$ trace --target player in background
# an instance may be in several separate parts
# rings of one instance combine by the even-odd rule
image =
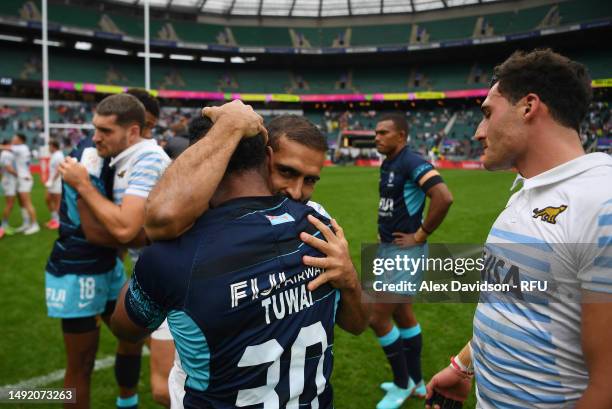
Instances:
[[[188,229],[199,215],[208,209],[208,204],[222,176],[232,153],[240,139],[235,136],[237,123],[248,127],[250,118],[257,123],[259,116],[249,107],[237,100],[221,107],[206,108],[205,112],[210,114],[215,123],[208,135],[196,144],[198,137],[209,131],[210,123],[205,117],[194,120],[190,129],[191,145],[171,166],[150,195],[147,206],[147,232],[152,239],[174,238],[178,232]],[[316,183],[319,179],[327,148],[324,136],[305,118],[294,116],[280,116],[268,124],[270,152],[269,187],[272,191],[308,204],[322,214],[327,214],[321,206],[309,200]],[[342,316],[353,316],[339,319],[339,325],[348,331],[356,334],[361,332],[367,323],[368,310],[360,302],[358,292],[344,289],[341,305]],[[354,270],[349,254],[347,242],[337,240],[325,250],[329,268],[343,268],[350,272]],[[175,363],[170,379],[170,384],[182,384],[184,375]],[[217,119],[223,116],[227,117],[218,123]],[[209,158],[205,162],[200,159],[204,157]],[[194,191],[190,186],[199,186]],[[228,139],[225,135],[235,135]]]
[[[404,114],[388,114],[380,119],[376,126],[375,144],[378,152],[386,156],[382,164],[379,189],[380,197],[378,216],[378,228],[380,241],[378,257],[393,259],[405,255],[416,258],[427,254],[426,240],[443,221],[453,201],[452,195],[434,166],[408,148],[408,126]],[[376,409],[395,409],[400,407],[407,398],[413,395],[424,398],[426,391],[421,371],[421,358],[422,340],[421,329],[413,311],[410,297],[414,293],[408,292],[399,295],[406,296],[400,301],[386,302],[382,300],[375,300],[370,325],[378,338],[392,369],[394,382],[385,382],[380,387],[387,392]],[[412,275],[404,271],[395,271],[386,276],[389,282],[411,281],[417,284],[422,278],[422,270]],[[423,219],[426,197],[430,199],[427,216]]]
[[[11,150],[0,150],[0,173],[2,177],[2,187],[5,197],[5,206],[2,215],[2,223],[0,227],[0,238],[5,235],[11,235],[15,233],[14,229],[9,225],[9,217],[14,205],[17,189],[17,174],[15,161],[15,157]],[[10,141],[8,140],[3,143],[4,146],[10,146]]]
[[[61,176],[58,171],[59,165],[64,161],[64,155],[60,147],[59,142],[55,140],[51,140],[49,143],[49,148],[51,155],[49,169],[49,177],[45,185],[46,189],[46,193],[45,197],[47,206],[51,214],[51,220],[46,225],[47,228],[52,229],[59,229],[59,211],[61,198],[62,184]]]
[[[484,271],[483,276],[489,283],[510,282],[520,289],[522,281],[532,279],[558,285],[529,303],[522,291],[508,300],[503,293],[482,294],[474,318],[472,339],[451,361],[451,365],[434,376],[428,385],[429,408],[449,408],[468,399],[472,377],[475,373],[477,408],[603,409],[612,407],[612,391],[609,380],[612,375],[612,263],[612,183],[612,158],[604,153],[585,154],[579,135],[581,122],[587,112],[592,96],[591,80],[586,67],[548,49],[515,53],[494,69],[493,85],[481,107],[484,116],[474,136],[484,147],[483,163],[487,170],[517,169],[518,174],[514,187],[522,182],[522,187],[510,199],[489,233],[485,247],[496,260],[494,265],[504,265],[501,277]],[[491,296],[502,301],[489,302]]]
[[[145,123],[142,134],[142,138],[147,139],[153,139],[153,130],[157,124],[160,116],[160,108],[158,100],[146,90],[137,88],[130,88],[125,92],[137,98],[143,105],[145,109]]]
[[[23,222],[21,226],[15,229],[15,232],[21,232],[28,235],[37,233],[40,229],[36,219],[36,212],[33,206],[31,198],[31,193],[34,181],[30,169],[31,153],[29,148],[26,143],[27,139],[24,134],[18,133],[13,137],[11,145],[4,145],[0,146],[1,150],[11,150],[14,155],[15,169],[17,172],[17,194],[20,205]]]
[[[156,327],[167,316],[187,378],[183,403],[185,408],[233,408],[262,404],[273,407],[297,406],[304,400],[322,408],[333,408],[331,385],[333,330],[340,294],[330,283],[341,286],[358,286],[358,275],[308,268],[301,259],[321,255],[316,249],[301,242],[299,234],[303,231],[316,232],[310,224],[314,224],[330,242],[337,238],[325,224],[330,222],[310,207],[281,196],[272,196],[268,186],[265,142],[261,135],[242,140],[242,133],[231,116],[221,115],[217,123],[234,126],[234,132],[223,135],[229,140],[241,140],[227,164],[227,171],[210,201],[211,209],[198,219],[192,228],[178,239],[156,243],[146,250],[136,267],[132,282],[121,292],[125,302],[120,302],[112,320],[114,333],[129,339],[139,339]],[[325,246],[324,240],[301,236],[314,246]],[[247,136],[261,131],[261,125],[251,127]],[[261,379],[267,380],[267,385],[261,386]],[[281,360],[290,363],[281,367]]]
[[[78,161],[68,157],[59,168],[64,180],[65,219],[60,230],[60,241],[64,225],[72,230],[63,241],[55,246],[47,267],[47,301],[50,316],[62,317],[68,357],[68,363],[65,384],[77,385],[77,401],[87,408],[89,404],[89,384],[99,336],[99,315],[107,323],[119,291],[125,280],[123,265],[117,257],[116,246],[139,247],[147,242],[142,229],[146,194],[162,172],[167,158],[154,141],[142,140],[141,135],[145,120],[145,108],[135,97],[125,94],[117,94],[106,98],[98,104],[93,122],[96,129],[93,139],[96,148],[83,149]],[[135,408],[138,404],[137,386],[140,370],[141,344],[119,342],[115,365],[115,375],[119,388],[118,408]],[[78,264],[71,260],[75,258],[80,259]],[[63,290],[64,297],[59,296]]]

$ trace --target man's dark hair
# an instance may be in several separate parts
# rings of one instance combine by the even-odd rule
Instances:
[[[203,116],[197,116],[191,120],[188,127],[187,137],[190,146],[197,142],[199,140],[209,131],[213,124],[211,120],[207,117]]]
[[[134,124],[140,125],[141,133],[145,123],[145,109],[142,103],[135,97],[129,94],[124,93],[122,94],[117,94],[106,97],[96,106],[96,114],[103,116],[109,116],[116,115],[116,123],[123,127]]]
[[[328,148],[327,142],[325,137],[315,125],[305,117],[294,115],[282,115],[270,121],[267,126],[269,137],[269,144],[275,152],[278,150],[280,137],[284,136],[290,140],[294,141],[320,152],[326,152]]]
[[[132,95],[138,99],[143,105],[146,111],[153,115],[154,117],[159,118],[160,116],[160,108],[158,100],[146,90],[137,88],[131,88],[126,91],[126,93]]]
[[[58,141],[51,139],[53,140],[49,140],[49,145],[55,147],[56,149],[60,149],[60,145]]]
[[[27,138],[25,134],[21,133],[17,132],[19,133],[15,133],[15,136],[21,140],[23,144],[27,142]]]
[[[407,138],[408,134],[408,124],[405,115],[402,113],[397,112],[395,113],[390,113],[382,115],[378,120],[378,122],[389,121],[393,122],[394,126],[397,131],[403,131]]]
[[[529,52],[519,51],[514,53],[505,61],[494,68],[494,72],[500,94],[514,104],[530,93],[535,93],[548,108],[553,118],[562,125],[579,131],[580,123],[587,113],[592,97],[591,78],[585,66],[549,49],[540,49]]]
[[[241,173],[245,171],[260,168],[264,164],[266,157],[266,148],[263,136],[259,133],[257,136],[242,139],[230,159],[226,170],[226,174],[232,174]],[[212,121],[207,117],[196,117],[190,122],[188,134],[189,144],[192,145],[205,136],[213,125]]]

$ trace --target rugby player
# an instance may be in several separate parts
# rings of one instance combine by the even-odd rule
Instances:
[[[27,143],[27,139],[25,135],[17,132],[13,137],[11,145],[1,145],[0,149],[5,150],[10,150],[14,155],[15,169],[17,173],[17,195],[21,208],[21,213],[23,221],[22,226],[15,229],[15,232],[20,232],[29,235],[37,233],[40,229],[36,219],[36,212],[33,206],[31,198],[31,193],[33,185],[33,178],[30,169],[31,153]]]
[[[145,109],[145,123],[142,134],[142,138],[147,139],[153,139],[153,130],[157,124],[160,114],[160,108],[158,100],[146,90],[137,88],[131,88],[126,91],[126,93],[134,96],[142,103]]]
[[[112,320],[112,328],[116,335],[135,341],[145,336],[167,317],[186,376],[184,408],[236,408],[262,404],[266,407],[297,407],[304,401],[321,408],[333,408],[331,384],[333,329],[341,294],[330,283],[328,273],[305,265],[302,259],[321,255],[315,248],[327,245],[325,241],[312,237],[308,246],[300,240],[300,232],[319,230],[330,243],[343,236],[337,229],[337,238],[327,225],[330,221],[310,207],[280,195],[272,196],[268,187],[266,146],[263,135],[243,139],[240,131],[238,144],[227,165],[227,171],[210,201],[210,209],[196,221],[192,228],[177,239],[155,243],[145,251],[137,265],[132,279],[122,292]],[[358,277],[346,270],[331,281],[344,281],[347,286],[358,286]],[[218,125],[232,120],[230,116],[222,115],[215,119]]]
[[[147,234],[154,239],[166,239],[175,237],[178,232],[188,229],[198,215],[207,210],[210,199],[216,188],[231,155],[241,136],[253,132],[265,132],[261,118],[249,107],[237,100],[221,107],[204,108],[204,113],[214,120],[215,124],[205,138],[185,151],[169,168],[149,197],[147,205]],[[282,116],[271,121],[268,126],[271,161],[269,171],[269,188],[274,192],[308,204],[322,214],[328,215],[321,206],[309,200],[320,175],[327,147],[324,137],[308,119],[295,116]],[[359,334],[367,323],[368,308],[360,303],[360,289],[343,289],[337,323],[348,332]],[[344,240],[335,240],[323,250],[327,257],[325,262],[331,277],[344,269],[351,274],[355,274],[348,250],[348,244]],[[170,376],[171,387],[185,383],[177,360]],[[199,121],[200,135],[207,132],[205,121]],[[191,144],[198,131],[190,131]],[[171,395],[174,403],[178,397]],[[219,122],[220,117],[227,117]]]
[[[5,206],[2,215],[2,220],[0,238],[5,234],[10,235],[14,234],[14,229],[12,229],[9,223],[9,217],[14,205],[17,188],[17,174],[14,154],[9,150],[0,150],[0,173],[2,177],[2,188],[4,192],[5,200]],[[10,145],[10,140],[4,142],[5,147]]]
[[[405,115],[398,113],[382,116],[376,126],[375,142],[377,150],[386,157],[382,164],[379,188],[380,196],[378,215],[378,228],[380,240],[377,257],[394,259],[398,256],[406,255],[417,258],[427,254],[426,240],[442,222],[453,201],[452,195],[434,166],[408,148],[408,127]],[[421,359],[422,339],[421,330],[413,311],[409,292],[403,293],[406,297],[401,300],[386,300],[376,297],[370,323],[389,362],[393,373],[393,382],[384,382],[380,387],[387,392],[377,405],[377,409],[398,409],[407,398],[413,395],[424,398],[426,393],[421,371]],[[392,283],[403,280],[418,283],[422,278],[423,271],[413,272],[392,271],[384,279]],[[429,209],[424,220],[423,215],[426,196],[430,199]]]
[[[161,148],[153,141],[141,139],[145,121],[145,109],[138,99],[128,94],[118,94],[106,98],[98,104],[93,122],[96,129],[93,139],[96,149],[83,147],[74,158],[67,158],[59,167],[65,183],[62,206],[60,237],[56,243],[47,265],[47,302],[50,317],[61,317],[68,359],[65,384],[77,387],[77,405],[88,408],[90,378],[99,336],[98,315],[107,323],[118,293],[126,279],[121,261],[117,257],[116,246],[136,247],[144,245],[142,226],[144,218],[144,202],[148,193],[163,171],[169,160]],[[115,375],[120,389],[116,407],[125,408],[136,408],[138,403],[137,386],[140,370],[141,344],[119,342],[115,365]],[[85,229],[85,216],[89,217],[89,212],[102,227],[97,230]]]
[[[49,148],[51,155],[49,167],[49,176],[47,182],[45,183],[46,191],[45,197],[47,206],[51,214],[51,220],[46,225],[47,228],[55,230],[59,228],[59,211],[61,196],[62,183],[61,176],[59,172],[59,165],[64,161],[64,155],[60,148],[59,142],[52,140],[49,143]]]
[[[503,293],[482,294],[475,314],[472,339],[452,361],[450,366],[433,377],[427,387],[432,407],[452,407],[437,399],[450,398],[454,401],[464,401],[469,393],[471,375],[475,372],[477,408],[550,408],[603,409],[612,407],[612,389],[609,381],[612,375],[612,267],[611,261],[612,212],[612,157],[603,153],[585,154],[579,137],[580,123],[586,114],[592,97],[591,80],[585,66],[546,49],[529,52],[516,52],[494,70],[493,85],[481,107],[484,116],[475,136],[484,147],[484,167],[489,170],[516,169],[519,174],[515,183],[523,185],[510,199],[490,230],[486,246],[487,265],[504,266],[493,274],[486,267],[482,275],[489,283],[508,282],[515,284],[531,279],[556,285],[545,293],[528,294],[520,290],[510,295]]]

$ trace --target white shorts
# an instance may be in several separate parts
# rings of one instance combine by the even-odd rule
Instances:
[[[17,187],[17,182],[15,178],[13,177],[9,177],[11,178],[4,176],[1,183],[3,191],[5,196],[14,196],[16,195]]]
[[[47,191],[52,194],[61,194],[62,192],[62,182],[61,178],[55,180],[50,187],[47,188]]]
[[[179,358],[177,353],[175,353],[175,359],[168,378],[168,384],[170,400],[171,404],[170,409],[183,409],[183,402],[185,394],[185,389],[186,375],[181,366]]]
[[[173,341],[173,338],[169,329],[169,328],[167,320],[166,318],[162,323],[156,330],[151,333],[151,338],[156,340],[163,341]]]
[[[33,180],[32,176],[29,176],[25,177],[18,177],[17,184],[17,192],[22,193],[30,193],[32,190],[33,184]]]

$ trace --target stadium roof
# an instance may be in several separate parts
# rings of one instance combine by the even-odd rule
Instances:
[[[301,17],[325,17],[403,13],[408,13],[439,9],[483,3],[488,3],[501,0],[149,0],[150,7],[187,10],[209,14],[239,16]],[[137,5],[142,5],[145,0],[111,0],[115,2]]]

